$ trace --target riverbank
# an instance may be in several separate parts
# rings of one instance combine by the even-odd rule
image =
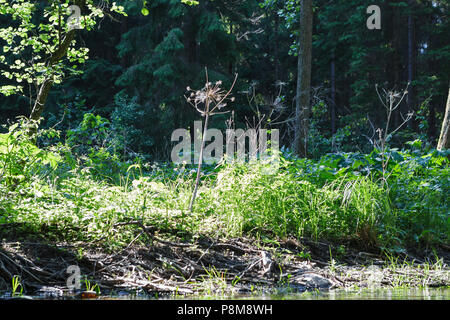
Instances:
[[[83,284],[90,289],[97,284],[101,291],[142,288],[150,293],[174,295],[232,295],[279,289],[296,291],[367,286],[373,283],[378,286],[448,286],[450,182],[449,151],[426,150],[414,142],[405,150],[373,150],[370,154],[350,153],[328,154],[319,159],[300,159],[287,152],[279,155],[276,167],[266,161],[222,163],[203,167],[197,195],[191,209],[194,183],[197,179],[195,167],[170,163],[145,163],[138,159],[124,161],[118,155],[99,153],[79,154],[66,146],[37,148],[21,126],[12,126],[9,133],[2,135],[0,161],[0,238],[2,242],[0,258],[0,290],[34,292],[55,288],[61,292],[67,287],[67,267],[79,265]]]
[[[202,237],[187,243],[174,242],[159,239],[148,245],[136,245],[132,243],[119,251],[113,253],[99,247],[84,243],[69,244],[65,243],[52,244],[41,241],[22,241],[2,240],[0,252],[0,292],[10,292],[12,278],[18,274],[26,295],[53,297],[64,296],[70,293],[67,287],[68,274],[66,269],[73,264],[80,267],[82,284],[79,293],[96,284],[102,295],[110,295],[122,291],[132,292],[138,290],[154,297],[230,297],[252,295],[289,293],[293,294],[309,291],[334,289],[420,287],[450,287],[449,252],[444,250],[424,251],[420,254],[411,252],[394,257],[372,252],[367,252],[346,246],[304,239],[275,240],[271,243],[258,239],[240,238],[225,240]]]

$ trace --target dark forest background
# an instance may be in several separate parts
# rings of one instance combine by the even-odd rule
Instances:
[[[62,132],[63,136],[79,127],[86,112],[108,119],[112,134],[120,141],[124,154],[142,154],[150,160],[169,160],[172,131],[178,128],[190,128],[200,116],[185,102],[186,87],[201,88],[205,79],[204,67],[208,68],[210,80],[224,80],[225,87],[229,87],[236,72],[240,75],[234,90],[235,101],[232,105],[233,114],[214,116],[210,127],[224,129],[231,115],[236,127],[254,126],[256,107],[264,113],[274,110],[274,114],[267,126],[280,129],[283,146],[290,149],[294,134],[292,118],[295,112],[297,70],[298,6],[295,1],[268,0],[264,1],[249,1],[227,0],[201,1],[197,6],[188,6],[176,0],[153,0],[146,3],[149,15],[142,15],[143,1],[119,1],[129,16],[105,16],[98,24],[94,32],[79,31],[77,36],[81,44],[89,48],[89,58],[82,67],[84,73],[66,79],[51,90],[44,114],[44,127],[54,127]],[[450,25],[448,21],[449,1],[377,1],[357,0],[335,1],[318,0],[314,2],[311,124],[309,153],[312,158],[335,151],[353,151],[370,152],[373,148],[366,137],[373,135],[372,128],[384,127],[387,112],[378,98],[375,86],[401,91],[410,83],[408,94],[393,117],[392,128],[403,122],[401,115],[414,110],[414,117],[390,142],[392,147],[417,138],[436,146],[447,98],[450,72]],[[13,122],[18,115],[30,115],[31,107],[28,98],[16,96],[0,96],[0,123]],[[368,30],[366,7],[371,4],[380,5],[382,12],[382,30]],[[1,25],[7,25],[6,16],[0,16]]]

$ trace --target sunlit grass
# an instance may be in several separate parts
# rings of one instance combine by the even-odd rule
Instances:
[[[0,163],[11,163],[1,169],[1,174],[9,179],[0,179],[0,224],[16,223],[14,232],[22,231],[29,236],[34,234],[55,240],[89,242],[114,248],[128,245],[137,235],[136,225],[123,223],[129,221],[139,221],[147,227],[152,227],[161,236],[187,241],[200,235],[230,237],[242,236],[259,237],[263,235],[272,238],[301,237],[358,243],[363,246],[400,251],[407,245],[432,245],[449,242],[450,237],[449,213],[450,172],[445,153],[434,152],[421,157],[407,152],[395,154],[400,161],[392,167],[390,177],[384,184],[379,181],[379,153],[373,152],[369,155],[331,155],[316,161],[281,156],[278,170],[271,170],[270,163],[259,161],[251,163],[222,163],[215,167],[205,167],[197,198],[191,211],[189,207],[196,174],[193,168],[168,164],[119,164],[126,169],[117,172],[114,178],[106,179],[96,174],[95,163],[84,164],[63,145],[57,150],[36,153],[36,148],[28,148],[30,143],[22,134],[20,139],[8,140],[9,154],[0,153]],[[136,241],[150,241],[146,234]],[[57,151],[61,156],[50,156]]]

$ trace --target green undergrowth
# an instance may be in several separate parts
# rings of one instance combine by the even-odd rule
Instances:
[[[136,225],[123,223],[140,220],[144,226],[153,227],[160,236],[186,241],[200,235],[230,237],[242,236],[259,237],[309,237],[340,242],[350,242],[366,247],[402,251],[408,246],[423,247],[450,243],[449,189],[450,181],[448,161],[449,153],[423,149],[419,141],[413,142],[404,150],[374,151],[370,154],[331,154],[316,160],[298,159],[282,151],[278,170],[270,171],[267,163],[227,163],[206,167],[192,214],[188,209],[195,176],[194,168],[169,164],[143,164],[140,159],[126,161],[107,148],[90,143],[82,155],[67,143],[50,144],[36,148],[23,123],[9,128],[8,133],[0,134],[0,234],[17,233],[40,236],[52,241],[78,241],[96,243],[112,248],[127,246],[142,230]],[[136,241],[151,242],[145,232]],[[45,131],[38,134],[50,136],[55,132]],[[387,168],[383,168],[383,158],[389,160]]]

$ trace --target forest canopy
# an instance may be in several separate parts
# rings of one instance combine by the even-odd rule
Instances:
[[[120,135],[126,134],[126,149],[156,160],[167,160],[170,154],[170,134],[174,129],[191,127],[196,116],[183,97],[187,85],[199,87],[204,80],[204,67],[208,66],[211,79],[232,82],[235,72],[240,74],[235,90],[237,100],[233,106],[235,123],[243,128],[257,116],[256,109],[267,116],[274,107],[270,127],[282,130],[282,145],[291,149],[294,138],[295,101],[296,97],[300,1],[204,1],[196,2],[155,0],[151,1],[78,1],[82,8],[81,28],[66,32],[70,1],[44,1],[32,4],[28,1],[2,2],[0,20],[2,27],[1,83],[0,116],[3,123],[20,115],[31,116],[42,82],[52,80],[42,115],[44,128],[56,125],[63,134],[78,127],[87,111],[109,120]],[[385,126],[386,112],[377,95],[376,85],[387,90],[401,91],[409,85],[407,95],[392,119],[392,128],[402,124],[402,116],[414,111],[414,117],[390,141],[395,147],[418,138],[436,146],[445,110],[450,72],[448,1],[378,1],[381,11],[381,30],[371,30],[366,27],[368,0],[330,2],[313,0],[312,63],[308,156],[316,157],[335,151],[369,151],[373,147],[365,136],[372,136],[371,129]],[[223,129],[229,115],[215,117],[211,126]],[[63,38],[67,40],[67,54],[60,59],[57,52]]]

